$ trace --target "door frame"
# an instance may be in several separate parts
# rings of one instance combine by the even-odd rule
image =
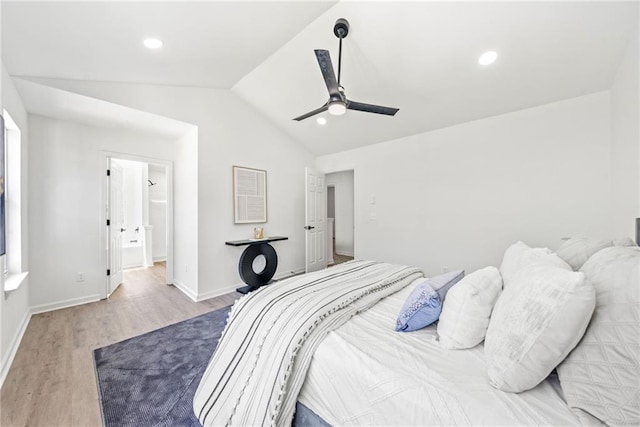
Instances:
[[[342,167],[328,168],[319,168],[317,169],[325,174],[325,175],[333,173],[351,171],[353,172],[353,195],[354,193],[353,202],[353,216],[354,214],[353,223],[353,243],[354,259],[358,259],[358,249],[357,251],[358,243],[357,235],[358,223],[358,206],[356,202],[358,200],[357,187],[357,166],[352,166],[346,165]],[[326,180],[325,178],[325,187],[327,187]]]
[[[100,292],[100,298],[104,300],[108,296],[110,287],[109,278],[106,274],[109,265],[108,252],[110,243],[108,237],[106,222],[109,193],[108,181],[106,173],[111,159],[117,159],[156,164],[165,166],[166,170],[167,202],[166,207],[167,237],[166,284],[172,284],[174,277],[174,223],[173,219],[174,205],[173,182],[173,162],[166,160],[117,152],[105,151],[101,151],[101,159],[99,172],[101,177],[101,203],[99,216],[100,220],[101,252],[101,258],[102,270],[105,275],[104,285]]]

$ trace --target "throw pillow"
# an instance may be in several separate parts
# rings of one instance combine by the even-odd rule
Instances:
[[[607,425],[640,425],[640,317],[640,249],[636,247],[610,247],[597,252],[582,266],[581,271],[594,286],[596,294],[596,308],[587,330],[581,342],[558,368],[559,377],[566,401],[581,420],[589,420],[588,414]]]
[[[453,271],[429,278],[428,281],[431,286],[438,294],[443,303],[449,290],[464,277],[465,271],[463,270],[457,270]]]
[[[396,324],[396,331],[410,332],[423,328],[437,321],[440,315],[442,308],[442,303],[449,289],[464,276],[464,271],[460,270],[447,273],[427,279],[416,287],[405,302],[399,314]]]
[[[623,238],[618,238],[613,240],[612,242],[613,246],[632,247],[638,247],[638,245],[631,238],[627,237]]]
[[[523,268],[536,263],[551,265],[566,269],[571,270],[570,266],[556,255],[548,248],[532,248],[523,242],[519,241],[508,247],[504,254],[500,269],[504,288],[508,287],[518,272]]]
[[[423,328],[438,320],[442,307],[440,298],[436,291],[431,286],[427,280],[417,286],[405,302],[398,316],[396,323],[396,331],[409,332]]]
[[[595,306],[595,290],[582,273],[543,264],[533,264],[516,275],[513,285],[504,289],[494,308],[486,335],[484,348],[490,384],[500,390],[511,392],[520,392],[533,388],[548,376],[551,372],[577,344],[586,329]]]
[[[440,343],[443,348],[450,349],[464,349],[473,347],[480,343],[484,340],[493,308],[502,290],[502,278],[497,268],[493,267],[485,267],[466,276],[454,287],[449,291],[440,316],[437,328]]]
[[[583,235],[575,235],[563,243],[556,251],[557,255],[569,264],[574,271],[578,271],[587,260],[593,255],[602,249],[612,246],[612,240],[599,240]]]

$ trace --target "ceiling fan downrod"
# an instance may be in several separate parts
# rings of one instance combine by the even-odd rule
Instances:
[[[334,25],[334,32],[335,36],[339,38],[339,55],[338,72],[338,76],[337,83],[340,88],[341,74],[341,70],[342,48],[342,40],[348,35],[349,29],[349,22],[343,18],[339,18]]]

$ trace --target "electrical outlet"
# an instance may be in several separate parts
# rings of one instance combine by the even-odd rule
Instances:
[[[77,272],[76,277],[76,281],[79,282],[83,282],[85,279],[85,273],[83,272]]]
[[[442,266],[442,271],[443,273],[447,273],[449,271],[449,267],[445,267],[447,266],[443,267]]]

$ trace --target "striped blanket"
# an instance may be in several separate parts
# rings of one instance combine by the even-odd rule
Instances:
[[[207,368],[194,397],[194,412],[203,425],[290,425],[295,409],[295,404],[314,351],[327,333],[343,324],[354,315],[369,308],[381,299],[401,289],[423,274],[415,268],[368,261],[352,261],[329,269],[291,278],[247,295],[238,301],[231,310],[227,324],[214,355]]]

